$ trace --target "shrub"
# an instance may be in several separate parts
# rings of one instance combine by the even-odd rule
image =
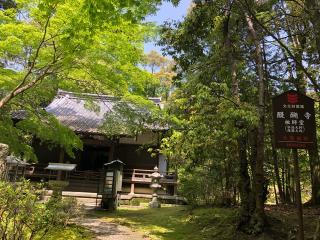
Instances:
[[[135,198],[131,200],[130,203],[131,206],[140,206],[140,200],[136,198]]]
[[[221,205],[223,198],[223,190],[220,183],[219,176],[216,175],[214,171],[207,171],[207,169],[200,168],[196,168],[192,171],[181,170],[179,177],[179,184],[178,186],[179,194],[185,197],[190,205],[194,206],[209,205]]]
[[[23,181],[14,183],[0,182],[0,239],[30,239],[38,238],[42,239],[51,229],[57,226],[65,226],[71,218],[76,215],[78,211],[76,201],[75,199],[64,199],[51,197],[49,201],[43,203],[39,202],[40,197],[44,190],[41,184],[33,185],[28,181],[24,180]]]

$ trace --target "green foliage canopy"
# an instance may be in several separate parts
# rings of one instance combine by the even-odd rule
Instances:
[[[154,12],[161,1],[121,1],[105,0],[101,1],[85,0],[61,0],[57,1],[49,0],[17,0],[15,6],[0,11],[0,130],[0,142],[9,144],[13,153],[29,158],[34,158],[31,147],[32,135],[45,142],[61,146],[72,156],[72,149],[81,148],[81,143],[77,136],[46,113],[40,108],[50,102],[58,88],[79,92],[85,92],[109,94],[121,96],[126,95],[145,95],[144,85],[151,79],[151,75],[139,67],[143,54],[143,42],[154,33],[153,26],[142,22],[144,16]],[[23,111],[23,120],[16,125],[12,120],[12,112]]]

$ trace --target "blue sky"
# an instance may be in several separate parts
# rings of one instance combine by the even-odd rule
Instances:
[[[174,7],[171,3],[165,2],[161,5],[158,12],[154,15],[152,15],[146,18],[147,21],[154,22],[158,25],[159,25],[163,23],[167,20],[181,20],[186,14],[187,10],[190,5],[192,0],[181,0],[178,6]],[[146,53],[152,50],[156,50],[160,52],[160,48],[156,46],[154,42],[150,42],[145,44],[145,51]]]

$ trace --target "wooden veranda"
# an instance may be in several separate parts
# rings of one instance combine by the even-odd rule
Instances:
[[[152,174],[154,170],[138,169],[125,169],[123,172],[123,186],[122,195],[136,195],[134,194],[150,195],[151,197],[152,192],[149,186],[151,182],[150,174]],[[101,184],[103,180],[103,171],[80,171],[76,170],[69,173],[68,178],[69,184],[65,190],[68,191],[97,193],[101,192]],[[45,169],[45,165],[35,164],[33,172],[26,172],[25,177],[33,181],[41,181],[46,182],[50,180],[58,180],[58,173]],[[177,177],[176,173],[172,172],[164,172],[166,173],[161,173],[163,176],[160,182],[162,186],[162,191],[160,191],[160,195],[175,196],[177,195]]]

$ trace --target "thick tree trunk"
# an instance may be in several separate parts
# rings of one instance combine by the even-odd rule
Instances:
[[[223,26],[224,46],[226,51],[227,57],[228,66],[230,70],[231,78],[231,85],[232,85],[231,89],[232,97],[235,103],[239,105],[240,103],[239,90],[239,86],[237,75],[237,65],[236,60],[232,46],[230,32],[229,20],[231,15],[232,1],[227,0],[225,15],[224,28]],[[242,210],[240,212],[244,215],[243,219],[245,219],[250,215],[248,210],[250,207],[249,203],[245,200],[250,198],[248,197],[251,191],[250,188],[250,178],[247,170],[248,166],[246,152],[246,137],[239,134],[237,143],[238,142],[237,147],[239,160],[240,170],[239,188],[240,192]],[[230,188],[226,186],[227,190]],[[245,126],[239,126],[242,128]],[[229,168],[231,165],[229,162]],[[230,203],[231,205],[231,198]]]
[[[255,199],[256,201],[255,216],[257,231],[263,231],[266,219],[264,208],[264,204],[266,195],[265,190],[265,181],[263,165],[264,165],[264,146],[265,124],[265,83],[263,71],[263,64],[262,51],[258,37],[257,33],[252,20],[250,16],[246,13],[246,21],[248,26],[249,32],[253,40],[255,47],[255,55],[256,59],[257,71],[259,81],[258,86],[258,103],[259,121],[257,129],[258,132],[257,137],[257,152],[256,165],[254,170],[255,178],[255,183],[254,181],[255,189]]]
[[[253,233],[252,229],[256,227],[251,225],[254,214],[256,203],[251,186],[251,180],[248,172],[248,168],[247,143],[247,137],[245,133],[247,132],[245,124],[242,119],[238,119],[236,124],[240,131],[239,135],[237,139],[239,163],[239,172],[240,176],[239,181],[239,191],[241,202],[240,219],[238,227],[242,230],[248,232]],[[231,11],[233,1],[227,1],[226,12],[225,10],[224,35],[224,46],[227,52],[228,65],[230,69],[231,77],[231,85],[232,97],[237,106],[240,106],[239,85],[239,81],[237,77],[237,62],[234,51],[232,47],[230,34],[229,27],[229,22]],[[259,172],[259,170],[255,172]]]
[[[320,205],[320,163],[319,159],[318,150],[319,149],[315,148],[308,151],[309,155],[310,169],[311,178],[312,192],[311,203],[315,205]]]
[[[252,216],[252,213],[254,209],[254,204],[252,200],[252,193],[249,173],[248,172],[248,160],[246,147],[247,143],[246,138],[242,137],[239,137],[238,139],[240,167],[239,169],[240,177],[239,186],[239,190],[241,201],[240,217],[239,228],[246,231],[250,223],[250,220]]]
[[[257,128],[254,128],[250,133],[249,146],[250,144],[250,166],[251,170],[252,186],[252,191],[254,199],[253,198],[254,204],[254,208],[252,209],[255,209],[255,192],[256,188],[255,187],[256,177],[255,173],[257,156],[257,137],[256,137],[258,133]]]
[[[250,134],[249,144],[251,148],[250,151],[251,152],[250,157],[250,167],[252,171],[252,182],[248,172],[248,166],[249,166],[247,154],[247,139],[243,137],[238,139],[238,145],[242,147],[239,148],[240,166],[240,174],[239,189],[241,201],[240,221],[238,227],[243,231],[251,234],[254,231],[256,222],[254,215],[256,207],[255,194],[255,184],[254,186],[255,178],[254,169],[256,168],[257,150],[257,138],[256,140],[257,129],[254,129]],[[251,181],[253,186],[251,188]]]

